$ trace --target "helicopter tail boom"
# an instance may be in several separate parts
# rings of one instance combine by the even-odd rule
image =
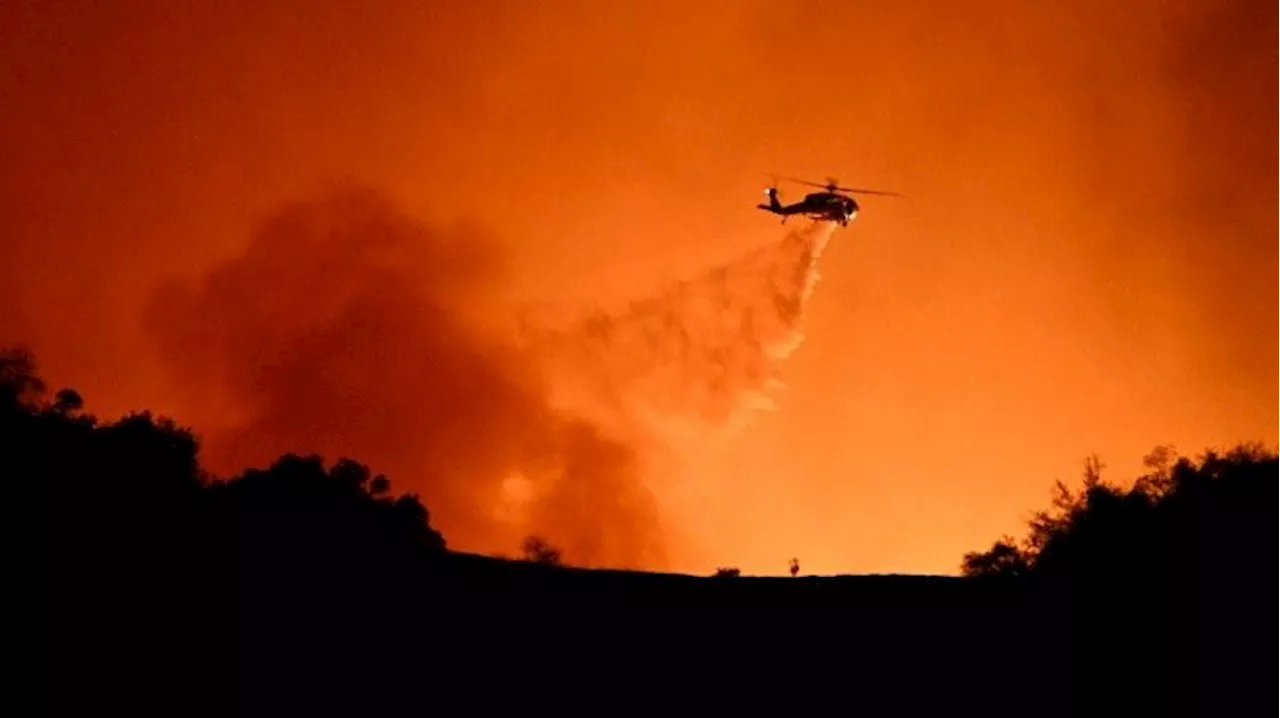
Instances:
[[[758,208],[773,212],[779,212],[782,208],[782,206],[778,199],[776,188],[771,187],[766,190],[766,194],[769,199],[769,203],[757,205]]]

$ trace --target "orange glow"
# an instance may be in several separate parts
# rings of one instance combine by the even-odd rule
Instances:
[[[1191,452],[1248,438],[1277,443],[1277,217],[1274,7],[1264,3],[888,3],[580,2],[167,4],[0,4],[0,230],[0,341],[29,343],[51,383],[74,386],[105,416],[148,406],[196,427],[219,471],[290,450],[352,455],[426,498],[434,521],[457,548],[515,553],[521,533],[536,528],[567,545],[567,559],[705,572],[721,565],[781,575],[794,555],[805,572],[956,572],[962,553],[1012,531],[1095,451],[1116,479],[1131,475],[1156,443]],[[765,359],[757,328],[715,323],[795,290],[763,287],[755,269],[790,262],[788,230],[755,206],[773,172],[899,191],[905,198],[865,197],[857,221],[832,233],[796,327],[781,321],[768,341],[793,342],[784,359]],[[675,312],[699,359],[675,361],[644,343],[597,342],[599,327],[639,336],[652,307]],[[549,353],[548,336],[569,337],[568,349]],[[333,190],[354,185],[375,188],[371,196]],[[670,294],[683,279],[693,305]]]

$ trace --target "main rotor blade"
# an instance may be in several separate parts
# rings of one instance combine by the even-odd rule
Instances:
[[[781,178],[789,181],[811,186],[823,188],[827,188],[831,185],[822,183],[817,183],[805,180],[795,178],[787,177]]]
[[[783,177],[785,180],[832,191],[839,191],[863,194],[902,197],[900,193],[868,189],[840,187],[833,182],[824,183],[820,183],[789,177]]]
[[[838,187],[835,189],[842,191],[860,194],[879,195],[901,197],[901,194],[895,192],[850,188]]]

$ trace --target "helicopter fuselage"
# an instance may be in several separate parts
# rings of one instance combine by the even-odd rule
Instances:
[[[776,189],[770,188],[766,193],[769,197],[769,204],[759,204],[758,208],[780,215],[784,223],[790,215],[807,215],[818,221],[834,221],[844,226],[856,216],[859,210],[857,202],[851,197],[834,192],[821,192],[809,193],[800,202],[784,205],[778,200]]]

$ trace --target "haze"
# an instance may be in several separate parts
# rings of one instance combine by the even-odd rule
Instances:
[[[703,572],[728,564],[753,573],[782,573],[795,555],[806,572],[957,572],[961,555],[1019,527],[1057,479],[1077,480],[1084,456],[1096,452],[1116,477],[1131,476],[1148,450],[1166,442],[1189,453],[1246,439],[1277,443],[1277,240],[1275,7],[1261,2],[977,3],[732,2],[354,3],[4,3],[0,8],[0,341],[30,345],[52,383],[77,387],[103,416],[149,407],[197,428],[222,472],[293,449],[352,455],[423,495],[452,546],[513,553],[525,524],[499,527],[493,513],[515,470],[547,457],[604,479],[541,504],[534,523],[602,563]],[[516,314],[534,306],[573,316],[627,316],[624,308],[767,247],[789,262],[778,219],[754,208],[771,172],[899,191],[905,198],[866,198],[857,221],[831,235],[791,353],[774,364],[773,404],[709,442],[685,441],[668,457],[629,433],[598,434],[604,418],[566,418],[556,393],[515,347]],[[416,473],[433,420],[472,405],[449,466],[469,476],[454,481]],[[304,363],[275,378],[253,367],[273,341]],[[460,357],[478,351],[429,382],[410,357]],[[344,401],[308,405],[308,380],[345,387]],[[314,238],[347,241],[315,253]],[[804,188],[783,185],[784,202]]]

